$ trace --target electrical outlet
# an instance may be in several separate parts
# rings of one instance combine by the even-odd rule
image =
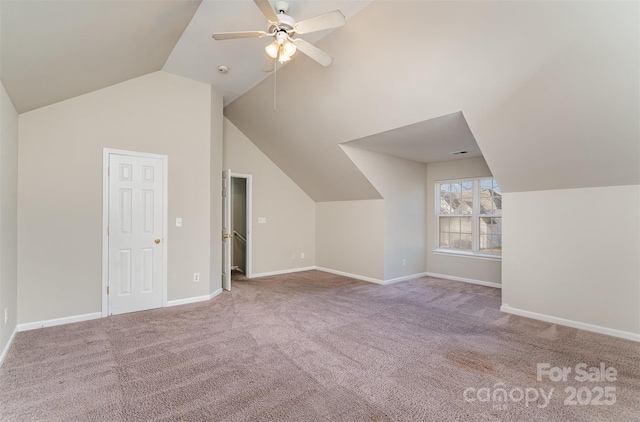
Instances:
[[[304,252],[300,254],[300,258],[303,259],[305,258],[305,253]]]
[[[5,308],[4,313],[4,323],[6,324],[8,321],[8,308]]]
[[[402,265],[405,266],[406,266],[407,260],[405,259],[402,260]]]
[[[193,276],[193,281],[195,282],[199,282],[200,280],[200,274],[198,273],[194,273]]]

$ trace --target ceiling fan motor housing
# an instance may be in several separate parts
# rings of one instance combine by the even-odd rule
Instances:
[[[279,23],[269,24],[268,31],[270,33],[276,32],[280,30],[284,30],[291,34],[294,30],[295,20],[291,17],[283,13],[278,14]]]

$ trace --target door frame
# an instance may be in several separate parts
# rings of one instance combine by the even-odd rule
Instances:
[[[241,178],[246,180],[246,189],[245,193],[246,201],[246,231],[247,229],[246,238],[246,269],[245,278],[252,278],[252,175],[248,174],[235,173],[231,172],[231,178]]]
[[[168,218],[168,156],[164,155],[149,153],[115,149],[107,148],[103,148],[103,164],[102,173],[103,177],[102,208],[102,286],[101,301],[102,317],[108,316],[109,307],[107,289],[109,285],[109,239],[107,233],[109,222],[109,158],[110,154],[115,154],[136,157],[161,159],[163,168],[163,222],[162,233],[164,246],[163,250],[162,283],[162,307],[166,307],[167,301],[167,264]]]

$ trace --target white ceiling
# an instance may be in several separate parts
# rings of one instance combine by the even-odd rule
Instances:
[[[457,112],[372,135],[341,144],[391,155],[410,160],[426,163],[430,163],[483,156],[461,112]],[[467,151],[462,154],[453,154],[453,152]]]
[[[211,35],[217,32],[252,31],[263,31],[267,29],[267,20],[253,1],[249,0],[219,1],[204,0],[164,65],[163,70],[215,86],[224,97],[225,106],[269,75],[261,71],[266,55],[264,49],[273,39],[239,39],[220,41],[212,40]],[[369,4],[372,0],[310,0],[289,0],[290,8],[288,14],[298,22],[319,15],[335,10],[341,10],[347,19]],[[331,30],[327,30],[298,36],[314,44],[320,39],[328,34]],[[217,69],[221,64],[230,68],[227,74],[220,73]],[[331,51],[326,52],[332,56]]]
[[[214,85],[224,96],[226,105],[269,75],[261,71],[265,58],[264,47],[270,42],[266,39],[245,39],[216,41],[210,36],[215,32],[225,32],[266,29],[266,19],[252,0],[74,0],[0,0],[1,55],[0,78],[18,112],[22,113],[156,71],[162,70]],[[342,11],[348,19],[368,4],[371,0],[290,0],[289,15],[299,21],[337,9]],[[321,31],[299,37],[314,43],[331,31]],[[230,68],[226,75],[216,71],[221,64]]]
[[[17,111],[21,113],[103,88],[136,77],[160,70],[198,7],[199,1],[128,1],[104,0],[90,1],[68,0],[26,1],[0,0],[1,55],[1,80]]]
[[[377,144],[393,144],[398,137],[395,130],[426,122],[425,132],[403,142],[418,156],[415,146],[425,147],[428,161],[429,145],[437,144],[437,134],[451,133],[452,127],[430,132],[430,120],[461,111],[485,159],[504,192],[612,186],[640,183],[640,71],[639,2],[612,2],[374,1],[340,28],[319,41],[317,46],[336,54],[332,67],[320,69],[309,60],[298,60],[278,72],[277,89],[278,109],[273,111],[273,80],[265,80],[226,107],[224,115],[316,201],[335,201],[377,197],[340,147],[343,143],[369,137]],[[403,22],[390,33],[381,29],[390,22]]]
[[[214,41],[210,34],[217,32],[264,29],[265,19],[251,0],[133,0],[0,0],[0,77],[19,114],[159,70],[163,70],[214,85],[226,98],[225,116],[316,201],[325,201],[375,198],[379,195],[339,146],[349,140],[399,156],[411,155],[429,163],[438,160],[438,149],[460,149],[452,140],[474,139],[505,192],[619,185],[640,183],[640,71],[639,2],[618,2],[372,1],[291,1],[290,15],[301,20],[339,8],[349,19],[344,27],[305,38],[336,58],[327,69],[301,54],[278,71],[275,112],[273,76],[261,72],[266,39]],[[231,71],[224,75],[217,72],[218,65],[227,65]]]

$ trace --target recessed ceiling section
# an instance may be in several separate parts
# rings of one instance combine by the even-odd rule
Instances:
[[[167,59],[198,8],[201,0],[133,1],[73,1],[53,0],[49,1],[0,1],[2,34],[1,45],[2,82],[19,114],[24,112],[110,86],[142,75],[161,70]]]
[[[351,141],[342,144],[381,153],[406,159],[426,163],[430,163],[483,156],[461,111],[434,118]]]

